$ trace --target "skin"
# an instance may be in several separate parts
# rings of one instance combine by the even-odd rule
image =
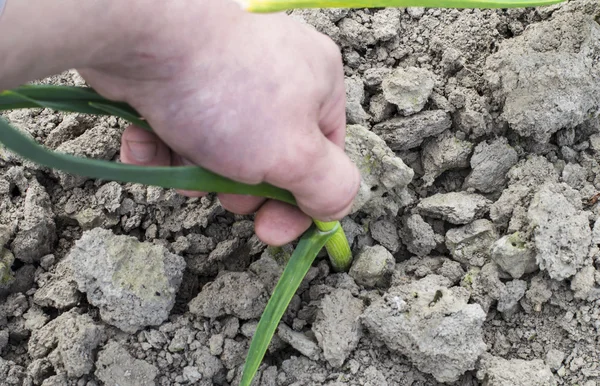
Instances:
[[[280,245],[292,241],[308,228],[312,217],[324,221],[338,220],[349,212],[360,183],[359,172],[343,151],[345,132],[345,98],[343,69],[339,49],[329,38],[281,14],[257,15],[244,12],[233,2],[222,0],[152,2],[148,0],[98,1],[65,0],[52,2],[41,0],[9,0],[0,25],[0,90],[75,67],[91,86],[107,98],[128,102],[148,120],[156,135],[131,125],[123,134],[120,157],[122,162],[140,165],[169,165],[196,164],[233,179],[248,183],[267,182],[291,191],[298,201],[299,209],[276,201],[245,196],[219,195],[222,206],[239,215],[255,213],[256,234],[267,244]],[[190,196],[204,194],[200,192],[181,192]]]

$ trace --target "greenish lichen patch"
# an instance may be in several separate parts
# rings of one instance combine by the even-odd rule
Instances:
[[[156,297],[164,296],[169,290],[169,285],[165,271],[165,267],[163,262],[156,249],[148,248],[143,244],[131,241],[120,245],[112,244],[108,246],[108,253],[114,260],[115,270],[112,276],[114,285],[122,288],[138,296],[142,299],[150,299]]]
[[[14,261],[14,255],[9,251],[5,249],[0,249],[0,288],[5,288],[11,285],[15,278],[11,267]]]

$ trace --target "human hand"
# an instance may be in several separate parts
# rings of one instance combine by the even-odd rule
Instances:
[[[210,1],[199,3],[166,2],[150,23],[137,27],[140,39],[123,58],[109,58],[79,70],[87,82],[105,97],[128,102],[144,116],[155,131],[155,135],[133,126],[124,131],[120,159],[126,163],[153,166],[196,164],[232,179],[247,183],[267,182],[292,192],[298,201],[299,208],[276,201],[254,197],[220,194],[219,199],[226,209],[239,214],[256,213],[255,228],[257,235],[269,245],[282,245],[295,239],[311,225],[309,216],[322,220],[339,219],[349,212],[360,183],[359,172],[343,151],[345,132],[345,97],[343,71],[340,54],[334,43],[323,35],[282,15],[254,15],[243,12],[233,2]]]

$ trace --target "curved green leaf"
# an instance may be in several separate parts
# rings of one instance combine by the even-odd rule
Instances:
[[[177,189],[251,195],[275,199],[295,205],[295,199],[290,192],[265,183],[254,185],[244,184],[221,176],[199,167],[194,166],[172,167],[150,167],[131,165],[78,157],[49,150],[41,146],[0,118],[0,142],[8,149],[22,157],[42,165],[69,173],[95,178],[125,182],[131,182]]]
[[[128,113],[136,117],[140,117],[139,113],[126,103],[107,100],[91,88],[71,86],[35,85],[26,85],[17,88],[0,92],[0,111],[24,108],[49,108],[62,111],[101,115],[109,115],[113,114],[90,105],[90,103],[99,103],[112,106]]]
[[[262,315],[252,339],[243,372],[241,386],[249,386],[261,363],[270,342],[285,311],[320,250],[335,233],[339,229],[339,224],[327,232],[323,232],[313,227],[302,236],[274,290],[272,295]]]

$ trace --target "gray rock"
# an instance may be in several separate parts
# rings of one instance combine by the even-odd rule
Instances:
[[[378,123],[384,120],[391,118],[396,111],[396,107],[385,100],[383,94],[378,94],[370,98],[369,105],[369,111],[371,115],[373,122]]]
[[[364,227],[360,225],[355,222],[348,216],[347,216],[340,221],[341,225],[344,230],[350,246],[352,246],[357,237],[366,235],[366,231]]]
[[[130,355],[126,349],[117,342],[111,341],[99,352],[96,367],[95,376],[107,386],[155,386],[155,379],[158,374],[158,369],[154,366],[142,360],[136,359]]]
[[[224,337],[222,334],[216,334],[211,336],[209,340],[209,346],[210,354],[214,356],[217,356],[221,354],[223,349]]]
[[[232,235],[237,238],[248,238],[254,235],[254,222],[250,220],[241,220],[236,222],[232,224],[231,231]]]
[[[311,360],[302,356],[297,357],[293,355],[292,357],[283,361],[281,365],[281,369],[284,374],[283,375],[288,382],[294,382],[291,384],[302,385],[309,385],[315,383],[313,379],[322,379],[323,383],[329,373],[325,368],[325,365]]]
[[[545,158],[545,157],[537,155],[529,155],[527,158],[520,161],[513,167],[509,171],[507,176],[510,184],[524,184],[530,186],[538,186],[546,182],[558,182],[559,175],[554,165]]]
[[[81,299],[81,295],[77,290],[77,285],[74,280],[71,265],[67,259],[64,259],[56,265],[53,273],[42,273],[38,279],[39,288],[34,295],[33,299],[35,303],[43,307],[52,307],[58,309],[63,309],[72,307],[78,304]]]
[[[512,166],[516,164],[518,160],[517,152],[510,146],[503,136],[488,143],[484,141],[480,143],[476,146],[470,161],[472,171],[467,177],[463,186],[465,189],[472,188],[479,190],[480,192],[487,193],[498,191],[506,184],[506,175]]]
[[[195,335],[195,331],[190,329],[186,326],[175,331],[175,333],[168,347],[168,351],[174,353],[179,352],[183,352],[188,347],[187,342],[189,341],[193,341]]]
[[[496,229],[491,221],[484,219],[480,219],[462,227],[450,229],[446,234],[446,246],[455,260],[463,264],[469,265],[482,266],[486,263],[490,255],[489,251],[490,247],[497,237]]]
[[[280,265],[274,260],[269,252],[269,250],[265,250],[261,256],[261,258],[250,265],[249,269],[258,276],[265,287],[270,294],[275,287],[282,273],[284,268]]]
[[[544,184],[535,195],[530,205],[527,215],[533,229],[533,240],[537,254],[536,259],[541,269],[547,270],[551,278],[557,280],[563,280],[574,275],[583,265],[584,259],[587,257],[591,242],[591,231],[587,214],[579,209],[565,195],[573,194],[568,186],[551,184]]]
[[[463,279],[461,284],[469,289],[470,286],[471,298],[472,300],[480,305],[485,312],[488,312],[492,305],[501,298],[506,296],[506,286],[500,279],[500,272],[498,266],[494,263],[487,263],[482,268],[474,267],[469,270]]]
[[[260,317],[266,305],[267,299],[267,295],[265,287],[257,276],[248,272],[225,272],[203,288],[196,298],[189,303],[190,312],[196,315],[207,318],[215,318],[227,315],[233,315],[241,319],[251,319]]]
[[[8,250],[0,247],[0,291],[2,290],[9,289],[15,281],[15,277],[14,273],[11,268],[13,264],[15,259],[13,254]]]
[[[527,289],[527,282],[522,280],[513,280],[506,283],[505,286],[506,290],[502,294],[498,300],[497,310],[502,313],[508,317],[513,314],[518,310],[519,302],[524,295]]]
[[[0,225],[0,248],[1,248],[7,245],[9,240],[13,237],[14,229],[12,228],[15,228],[7,225],[1,224]]]
[[[186,235],[186,237],[189,242],[189,246],[187,252],[193,254],[207,254],[213,251],[217,244],[213,238],[205,236],[201,234],[193,233]]]
[[[28,366],[27,369],[27,373],[33,380],[34,384],[38,385],[43,383],[46,379],[50,378],[53,373],[53,369],[51,364],[48,359],[44,358],[34,359]]]
[[[78,314],[75,308],[62,314],[41,328],[32,331],[31,337],[28,343],[28,354],[33,358],[48,358],[56,370],[62,370],[70,377],[80,377],[90,373],[94,366],[94,351],[104,338],[104,326],[95,323],[88,314]]]
[[[68,384],[68,377],[64,374],[57,374],[59,375],[54,375],[49,377],[42,382],[41,386],[63,386]]]
[[[399,250],[400,242],[398,234],[395,224],[394,224],[389,221],[385,220],[377,221],[370,226],[370,232],[373,239],[379,242],[383,246],[391,252],[394,253]]]
[[[234,339],[227,338],[224,342],[223,352],[220,357],[220,358],[225,368],[230,370],[235,368],[243,364],[248,348],[246,342],[233,340]]]
[[[371,88],[375,88],[381,85],[383,79],[389,76],[394,70],[386,67],[375,67],[373,68],[365,69],[363,77],[366,86]]]
[[[585,167],[575,163],[568,163],[563,169],[561,177],[561,180],[566,183],[574,189],[581,189],[587,181],[588,172]]]
[[[437,177],[447,170],[465,168],[469,166],[469,157],[473,149],[473,143],[457,138],[451,131],[446,131],[440,135],[427,141],[423,147],[421,158],[424,172],[423,180],[426,186],[432,185]]]
[[[384,141],[372,132],[361,126],[350,124],[347,128],[346,145],[346,151],[351,160],[356,164],[361,173],[361,183],[359,191],[352,208],[352,213],[362,210],[376,217],[383,215],[388,211],[395,215],[404,204],[403,191],[412,180],[414,173],[407,165],[390,150]]]
[[[89,158],[108,160],[112,159],[119,149],[120,143],[120,133],[117,129],[99,125],[91,128],[78,137],[74,139],[64,142],[56,148],[56,152]],[[51,173],[59,179],[64,189],[71,189],[81,185],[89,178],[74,175],[55,170]]]
[[[85,114],[69,114],[64,116],[62,120],[48,135],[44,143],[48,148],[54,149],[64,142],[71,140],[75,137],[82,134],[86,130]]]
[[[532,188],[519,184],[514,184],[505,189],[497,201],[490,206],[490,217],[494,223],[498,228],[508,228],[509,231],[514,232],[518,231],[522,226],[518,223],[523,220],[525,210],[524,206],[531,192]]]
[[[98,228],[85,232],[69,253],[68,258],[71,262],[74,277],[80,291],[85,292],[89,303],[99,308],[101,318],[106,322],[117,327],[126,332],[132,333],[146,326],[158,325],[167,319],[175,301],[175,296],[182,280],[185,263],[182,257],[171,253],[163,246],[140,242],[132,237],[115,235],[109,230]]]
[[[383,80],[382,85],[383,92],[386,100],[391,103],[397,106],[400,113],[406,116],[414,114],[422,110],[430,96],[433,90],[435,83],[435,75],[427,70],[414,67],[410,67],[406,69],[400,67],[395,70]]]
[[[223,365],[221,361],[216,357],[211,355],[208,348],[200,345],[199,349],[195,350],[191,355],[193,362],[198,370],[202,375],[203,379],[211,380],[214,377],[223,369]]]
[[[445,220],[453,224],[466,224],[471,222],[484,216],[488,211],[491,201],[481,195],[464,192],[451,192],[449,193],[439,193],[428,197],[422,200],[417,207],[421,215]]]
[[[335,24],[338,20],[330,18],[323,10],[317,9],[297,9],[291,12],[290,16],[295,19],[303,23],[306,23],[311,25],[320,32],[325,34],[332,38],[334,41],[338,42],[340,33],[339,29]]]
[[[579,299],[583,299],[589,301],[594,301],[600,298],[600,288],[596,286],[596,282],[595,277],[597,273],[596,269],[592,266],[586,266],[581,269],[572,279],[570,288],[574,293],[574,297]]]
[[[366,247],[361,250],[355,258],[350,269],[349,274],[357,284],[369,287],[373,287],[379,285],[384,285],[389,280],[395,265],[395,260],[392,254],[386,249],[380,245],[376,245],[371,247]]]
[[[427,256],[437,245],[435,234],[431,226],[423,220],[421,216],[417,214],[411,214],[403,220],[403,226],[401,230],[402,239],[408,250],[410,252],[418,256]]]
[[[314,322],[312,326],[312,330],[323,352],[324,357],[332,367],[336,368],[341,367],[348,357],[357,346],[362,334],[362,329],[359,317],[363,313],[364,307],[363,302],[359,299],[353,297],[350,291],[345,289],[335,289],[329,294],[325,296],[322,300]]]
[[[549,281],[539,274],[530,281],[529,289],[526,291],[525,299],[520,303],[525,307],[531,308],[533,311],[540,312],[542,309],[542,305],[548,301],[551,298],[552,294]]]
[[[25,320],[24,324],[26,328],[32,331],[42,328],[50,319],[50,316],[45,313],[39,306],[33,305],[23,316]]]
[[[518,134],[542,142],[548,141],[551,135],[561,129],[574,127],[589,119],[590,115],[598,111],[600,104],[600,90],[596,85],[596,80],[600,72],[600,66],[594,58],[600,51],[600,33],[592,16],[577,12],[563,14],[526,29],[523,34],[503,42],[498,52],[487,60],[488,80],[496,90],[496,98],[504,102],[504,110],[502,116]]]
[[[442,110],[430,110],[408,117],[398,117],[379,123],[373,127],[373,132],[383,139],[391,149],[397,151],[408,150],[419,146],[425,138],[438,135],[451,127],[452,122],[449,114]]]
[[[555,379],[549,367],[541,359],[536,359],[529,361],[518,359],[507,360],[503,358],[485,354],[482,359],[477,374],[477,378],[482,381],[488,386],[503,386],[507,385],[522,386],[553,386],[557,384]]]
[[[554,371],[558,370],[561,366],[566,355],[565,352],[555,349],[551,349],[547,352],[545,361],[548,366]]]
[[[360,78],[345,78],[346,100],[346,119],[349,124],[366,124],[369,116],[365,111],[362,105],[365,99],[364,84]]]
[[[490,253],[492,260],[498,264],[503,270],[511,275],[515,280],[526,274],[531,273],[537,270],[538,268],[535,256],[536,254],[534,249],[523,237],[521,233],[516,232],[512,234],[504,236],[493,243]]]
[[[367,46],[374,45],[376,41],[372,31],[361,23],[351,18],[343,18],[338,24],[342,44],[348,46],[359,49],[362,49]]]
[[[31,263],[52,252],[57,239],[56,232],[56,227],[50,199],[43,186],[42,186],[34,179],[30,181],[25,198],[24,213],[23,219],[19,222],[17,234],[11,245],[11,249],[16,258],[26,263]]]
[[[197,382],[202,379],[202,375],[195,366],[187,366],[183,368],[182,377],[183,375],[184,380],[192,384]]]
[[[4,358],[0,357],[0,377],[6,386],[22,386],[25,378],[26,377],[26,373],[24,368],[11,361],[3,359]]]
[[[114,212],[120,208],[123,195],[123,190],[122,185],[116,182],[112,181],[103,185],[96,191],[95,196],[97,200],[97,203],[103,207],[109,212]]]
[[[363,323],[372,334],[383,342],[391,350],[406,356],[419,370],[433,375],[440,382],[456,382],[465,371],[474,369],[479,357],[487,348],[483,340],[482,326],[486,315],[478,304],[466,304],[470,295],[459,287],[447,288],[448,280],[440,276],[431,275],[423,279],[403,286],[393,287],[386,295],[369,306],[362,316]]]
[[[321,351],[316,343],[311,340],[303,333],[294,331],[282,322],[278,328],[277,334],[283,341],[302,354],[311,359],[315,361],[319,359],[320,353]]]
[[[386,377],[380,370],[379,371],[375,365],[371,365],[364,370],[363,376],[366,381],[364,385],[368,385],[387,386],[389,385],[388,380],[387,382]]]
[[[0,355],[2,352],[7,346],[9,342],[9,330],[7,329],[3,329],[5,330],[0,330]]]
[[[437,270],[437,273],[445,277],[449,280],[451,284],[455,284],[459,282],[463,277],[465,275],[465,271],[462,269],[461,264],[455,261],[448,259],[444,259],[442,266]]]
[[[120,145],[120,133],[118,129],[106,127],[107,126],[99,125],[86,130],[83,134],[76,138],[65,142],[56,148],[57,152],[78,156],[89,158],[107,160],[112,159],[119,149]],[[71,189],[82,185],[88,178],[69,174],[59,171],[52,171],[53,175],[60,179],[60,184],[65,189]]]
[[[373,31],[375,39],[379,41],[388,41],[399,35],[401,21],[400,20],[401,11],[396,8],[387,8],[380,10],[373,15],[371,21],[371,27]]]

